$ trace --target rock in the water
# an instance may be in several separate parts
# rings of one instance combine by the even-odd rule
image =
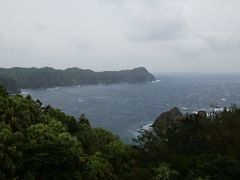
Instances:
[[[153,125],[154,130],[161,128],[165,128],[169,126],[171,123],[171,122],[175,121],[179,119],[183,116],[179,109],[176,107],[175,107],[170,110],[161,114],[154,122]]]

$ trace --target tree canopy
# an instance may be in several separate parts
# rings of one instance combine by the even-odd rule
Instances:
[[[137,138],[133,144],[125,144],[115,135],[104,129],[91,127],[90,121],[82,114],[79,119],[66,115],[59,110],[49,106],[43,106],[39,100],[35,101],[29,96],[25,97],[20,95],[10,96],[3,87],[0,86],[0,179],[6,180],[13,179],[79,179],[100,180],[111,179],[115,180],[122,179],[161,179],[165,180],[184,179],[238,179],[240,175],[240,110],[236,107],[211,116],[189,114],[185,115],[181,115],[178,119],[174,119],[155,127],[155,130],[151,132],[141,131],[141,135]]]

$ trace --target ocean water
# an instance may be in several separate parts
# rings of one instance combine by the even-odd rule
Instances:
[[[153,122],[161,113],[173,107],[178,107],[183,113],[196,111],[200,109],[208,109],[211,104],[228,107],[233,104],[240,105],[240,75],[228,75],[184,74],[158,74],[155,75],[158,80],[154,82],[131,84],[123,83],[125,84],[99,85],[89,85],[70,87],[62,87],[40,90],[22,90],[22,94],[30,94],[34,99],[38,99],[45,105],[51,104],[50,105],[60,109],[69,115],[71,115],[77,118],[83,113],[88,117],[93,127],[104,127],[120,137],[124,141],[130,143],[132,138],[136,136],[139,129],[143,126]]]

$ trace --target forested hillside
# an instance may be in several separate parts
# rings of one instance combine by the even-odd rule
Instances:
[[[9,90],[12,92],[17,92],[21,89],[27,89],[48,88],[60,86],[71,86],[83,84],[100,84],[121,83],[128,82],[126,83],[147,82],[154,81],[155,77],[151,74],[143,67],[137,68],[131,70],[113,71],[95,72],[91,70],[85,70],[77,68],[71,68],[64,70],[59,70],[47,67],[43,68],[9,68],[11,69],[0,68],[0,79],[4,77],[10,79],[9,83],[14,82],[14,88]],[[0,83],[6,87],[7,83]],[[17,86],[18,90],[15,90],[15,85]]]
[[[42,106],[40,101],[33,101],[30,96],[24,97],[20,95],[9,96],[4,88],[0,86],[0,179],[6,180],[15,179],[84,179],[95,180],[100,179],[104,180],[109,179],[145,179],[157,179],[161,180],[180,179],[238,179],[240,175],[240,109],[233,107],[228,111],[224,111],[218,114],[213,114],[209,117],[202,114],[179,115],[178,117],[172,116],[171,112],[177,112],[177,109],[161,116],[167,123],[157,120],[153,132],[142,132],[132,145],[124,144],[118,137],[103,129],[99,128],[92,128],[88,119],[82,114],[78,120],[50,106]]]
[[[11,78],[7,77],[3,77],[5,76],[1,77],[0,75],[0,85],[4,86],[9,93],[12,94],[20,93],[20,89],[19,89],[17,84],[15,80]]]

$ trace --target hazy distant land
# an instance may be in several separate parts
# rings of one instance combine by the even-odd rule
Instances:
[[[139,67],[131,70],[111,71],[95,72],[89,69],[69,68],[64,70],[60,70],[48,67],[40,68],[24,68],[16,67],[14,68],[0,68],[0,84],[4,85],[10,93],[16,93],[20,92],[20,89],[32,89],[49,88],[61,86],[72,86],[84,84],[101,84],[124,83],[151,82],[155,80],[155,77],[147,71],[147,69],[143,67]]]

